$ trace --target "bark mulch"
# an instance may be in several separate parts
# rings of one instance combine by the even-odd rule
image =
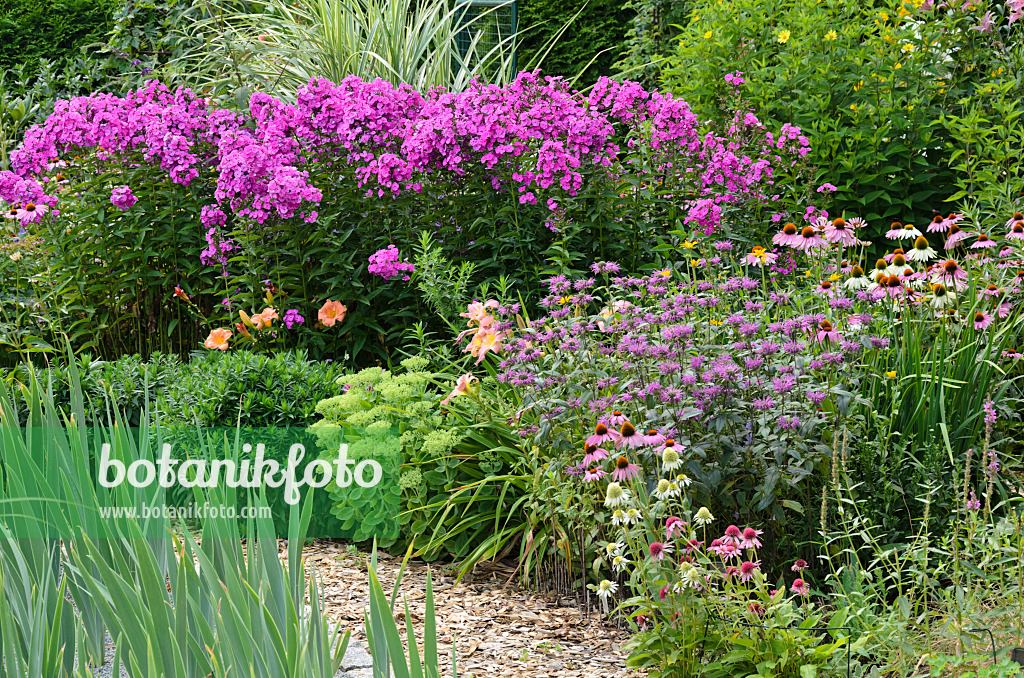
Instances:
[[[438,631],[438,645],[445,676],[451,676],[450,653],[454,638],[460,678],[558,678],[579,677],[626,678],[640,675],[625,668],[625,654],[620,648],[630,635],[596,613],[585,614],[571,598],[518,589],[514,584],[507,584],[515,568],[501,563],[481,568],[455,585],[453,576],[446,568],[410,560],[403,576],[395,617],[404,638],[404,607],[400,598],[405,595],[421,647],[428,566],[432,576]],[[305,549],[307,562],[314,562],[324,582],[328,615],[350,630],[365,645],[363,610],[368,604],[367,555],[340,544],[319,540]],[[402,559],[379,553],[377,573],[386,592],[389,596]]]

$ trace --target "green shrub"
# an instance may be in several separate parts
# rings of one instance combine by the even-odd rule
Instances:
[[[703,115],[715,115],[722,100],[731,101],[737,92],[724,77],[740,71],[745,82],[738,91],[762,120],[799,125],[811,140],[811,162],[819,167],[818,182],[836,185],[836,211],[864,217],[874,224],[868,235],[876,238],[892,219],[924,225],[955,191],[954,176],[948,167],[950,135],[940,122],[943,115],[959,115],[966,97],[975,100],[984,93],[985,80],[1006,61],[999,31],[991,35],[974,30],[986,8],[982,6],[922,11],[897,0],[864,5],[833,0],[738,1],[703,0],[694,5],[688,21],[662,73],[663,84],[688,101]]]
[[[0,71],[10,70],[22,65],[34,70],[42,60],[63,62],[80,54],[81,48],[94,43],[103,42],[113,25],[112,18],[121,0],[0,0]]]
[[[600,75],[611,75],[615,70],[614,65],[621,54],[623,41],[634,13],[621,0],[590,0],[582,10],[579,4],[562,2],[555,0],[523,0],[518,3],[519,27],[522,37],[517,56],[520,68],[530,68],[532,61],[543,57],[542,66],[544,72],[551,75],[559,75],[571,78],[583,72],[577,86],[592,84]],[[545,56],[544,52],[549,40],[578,13],[580,13]]]

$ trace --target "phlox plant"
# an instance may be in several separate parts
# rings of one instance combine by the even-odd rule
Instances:
[[[9,217],[45,236],[67,268],[55,267],[56,283],[71,299],[60,325],[79,341],[102,351],[185,351],[217,328],[239,336],[241,315],[293,310],[290,328],[271,337],[276,345],[307,347],[314,356],[370,353],[386,359],[394,342],[420,310],[415,288],[397,275],[379,275],[383,249],[393,264],[411,256],[421,231],[431,232],[448,260],[476,263],[481,284],[510,273],[504,263],[512,256],[525,265],[512,274],[528,299],[537,293],[536,280],[555,251],[570,269],[591,258],[628,258],[636,268],[649,259],[662,232],[690,224],[708,233],[728,228],[746,204],[763,221],[771,214],[794,213],[803,190],[786,182],[809,149],[807,140],[795,126],[773,132],[749,113],[737,113],[728,125],[704,127],[684,101],[625,82],[602,80],[586,95],[571,90],[565,81],[525,71],[504,87],[473,82],[465,91],[426,90],[349,77],[337,84],[315,79],[299,89],[293,103],[256,91],[243,112],[218,108],[185,88],[174,92],[154,81],[122,97],[99,94],[58,103],[45,124],[30,129],[0,184]],[[349,319],[337,326],[295,321],[313,317],[328,301],[345,305]],[[221,349],[228,337],[221,333],[210,348]],[[167,304],[173,295],[194,305]],[[264,303],[268,291],[278,304]]]

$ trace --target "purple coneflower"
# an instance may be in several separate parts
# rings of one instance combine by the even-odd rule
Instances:
[[[954,259],[948,259],[933,270],[936,274],[936,280],[941,282],[950,283],[959,288],[968,277],[967,272],[959,266],[959,265]]]
[[[649,553],[653,561],[661,561],[666,555],[671,553],[673,551],[671,544],[667,544],[659,542],[652,542],[649,546]]]
[[[818,233],[817,229],[812,226],[805,226],[800,232],[799,240],[791,246],[809,253],[812,249],[821,247],[826,244],[824,240]]]
[[[794,247],[801,241],[800,232],[794,223],[786,223],[781,232],[773,236],[773,244]]]
[[[594,482],[600,480],[607,475],[607,472],[599,466],[595,466],[590,468],[583,474],[583,482]]]
[[[742,540],[742,531],[736,525],[731,525],[726,528],[724,536],[722,539],[722,544],[732,544],[739,546]]]
[[[646,438],[643,434],[636,430],[634,426],[626,420],[621,426],[616,442],[616,448],[628,447],[632,448],[646,445]]]
[[[955,224],[950,226],[946,241],[944,245],[944,249],[948,250],[957,246],[960,242],[968,237],[968,233],[962,230]]]
[[[686,523],[678,517],[672,516],[666,519],[666,539],[669,540],[673,539],[674,535],[678,534],[680,535],[684,534]]]
[[[595,434],[589,437],[586,441],[586,445],[591,445],[598,446],[605,442],[610,440],[614,442],[618,438],[618,433],[609,429],[608,425],[599,422],[595,427]]]
[[[616,410],[609,419],[609,425],[615,427],[620,426],[624,423],[628,421],[628,417],[620,411]]]
[[[970,249],[992,248],[998,244],[986,234],[982,233],[977,236],[977,240],[970,245]]]
[[[1015,212],[1007,221],[1005,225],[1008,228],[1012,227],[1013,224],[1020,221],[1024,221],[1024,213],[1020,212]]]
[[[815,287],[814,292],[827,298],[832,298],[835,294],[834,284],[828,280],[823,280]]]
[[[603,459],[607,459],[609,455],[607,451],[594,445],[589,443],[585,445],[585,455],[582,462],[583,466],[589,466],[595,462]]]
[[[975,330],[983,330],[991,324],[992,320],[992,316],[982,311],[976,311],[973,315],[973,325]]]
[[[941,215],[935,215],[929,224],[926,230],[930,233],[933,232],[945,232],[948,228],[949,225],[945,217]]]
[[[838,341],[842,339],[842,335],[836,331],[828,320],[822,320],[818,325],[818,330],[815,337],[817,342],[828,341]]]
[[[612,476],[613,480],[617,482],[622,482],[634,479],[638,477],[642,467],[632,463],[624,456],[620,456],[616,461]]]
[[[656,429],[650,429],[644,437],[644,444],[651,446],[659,446],[666,442],[666,437],[658,432]]]
[[[744,561],[739,568],[740,578],[741,582],[748,582],[754,578],[754,572],[759,569],[759,561],[751,562],[753,561]]]
[[[790,590],[794,593],[801,595],[809,595],[809,590],[807,586],[802,578],[796,578],[793,583]]]
[[[808,565],[806,561],[802,559],[797,559],[793,565],[792,564],[791,570],[795,572],[801,572],[806,569]]]
[[[739,546],[744,549],[760,548],[762,544],[758,538],[764,532],[753,528],[748,527],[743,530],[741,542]]]
[[[1006,237],[1010,239],[1017,239],[1024,240],[1024,221],[1016,221],[1010,228],[1010,230]]]
[[[840,243],[845,246],[852,246],[857,243],[857,239],[853,229],[845,219],[839,217],[826,223],[824,229],[824,236],[827,241],[831,243]]]

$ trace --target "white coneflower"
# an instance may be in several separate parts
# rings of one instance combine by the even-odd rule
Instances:
[[[626,512],[621,509],[615,509],[612,514],[612,524],[617,526],[627,524],[627,517]]]
[[[665,497],[675,497],[681,495],[681,489],[679,483],[671,480],[668,484],[668,488],[665,492]]]
[[[953,306],[956,301],[956,297],[954,293],[941,284],[937,283],[932,285],[932,296],[929,301],[930,307],[940,310]]]
[[[617,542],[608,542],[605,546],[606,553],[608,557],[613,557],[618,555],[622,553],[623,545]]]
[[[628,558],[620,555],[614,557],[612,561],[612,565],[613,569],[617,572],[621,572],[625,570],[627,566],[631,563]]]
[[[680,485],[685,486],[689,486],[692,482],[690,478],[685,474],[680,473],[676,475],[676,480]]]
[[[927,239],[923,236],[918,236],[914,242],[914,246],[910,251],[906,253],[906,258],[912,261],[924,263],[937,256],[936,252],[931,248]]]
[[[665,449],[662,455],[662,466],[665,471],[673,471],[681,467],[683,463],[678,452],[673,449]]]
[[[626,524],[634,524],[640,521],[641,515],[639,511],[635,508],[631,508],[626,512],[626,516],[628,523]]]
[[[629,490],[624,488],[618,482],[611,482],[606,489],[606,498],[604,504],[607,507],[612,508],[626,504],[630,500],[631,496]]]
[[[714,519],[714,517],[706,507],[701,507],[697,512],[694,518],[694,522],[703,526],[710,524]]]
[[[664,478],[659,480],[657,486],[652,492],[653,496],[659,499],[665,499],[669,497],[668,491],[669,493],[671,482]]]
[[[597,593],[599,597],[606,601],[610,599],[614,595],[618,588],[618,584],[608,580],[602,580],[597,587]]]
[[[856,264],[851,270],[849,278],[843,282],[843,288],[853,291],[865,289],[872,283],[865,275],[863,269]]]
[[[698,567],[692,567],[683,573],[682,582],[685,587],[697,589],[703,588],[706,582],[703,572]]]

